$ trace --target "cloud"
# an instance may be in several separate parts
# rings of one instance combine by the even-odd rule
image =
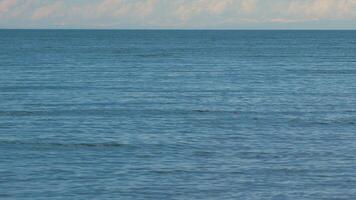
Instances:
[[[62,24],[71,27],[105,27],[109,28],[132,27],[148,27],[152,26],[159,27],[222,27],[226,26],[233,27],[238,27],[242,25],[266,24],[271,23],[288,24],[331,20],[342,21],[351,21],[356,20],[356,0],[240,0],[126,0],[87,0],[83,1],[61,0],[24,0],[20,1],[12,0],[0,0],[0,27],[4,27],[9,25],[24,24],[28,26],[48,26],[58,24]],[[352,25],[356,28],[356,24]]]
[[[254,6],[253,3],[257,0],[191,0],[187,1],[180,1],[176,3],[176,8],[175,13],[178,18],[185,21],[195,17],[200,17],[206,15],[212,18],[223,15],[227,13],[239,13],[243,9],[248,12],[253,10]]]
[[[152,13],[155,9],[158,2],[158,0],[149,0],[145,1],[142,1],[135,4],[133,9],[135,10],[137,16],[144,17],[148,16],[148,15],[152,14]]]
[[[63,2],[57,1],[56,1],[52,4],[45,5],[35,10],[33,14],[32,15],[32,19],[35,20],[41,20],[41,19],[55,15],[56,15],[59,13],[63,13],[64,11],[64,6]]]
[[[255,11],[255,10],[257,7],[258,1],[256,0],[243,0],[241,3],[242,10],[248,13],[250,13],[254,11]]]
[[[356,13],[356,0],[302,0],[300,1],[292,1],[288,7],[288,11],[291,17],[297,17],[307,19],[336,19],[354,17]]]
[[[297,0],[293,0],[288,3],[284,8],[280,8],[280,11],[282,18],[278,18],[280,22],[289,23],[305,21],[326,20],[352,20],[356,18],[356,0]]]
[[[143,0],[135,1],[115,0],[106,0],[88,4],[82,10],[84,14],[81,16],[85,17],[89,17],[89,15],[93,15],[99,17],[107,17],[112,18],[125,16],[130,16],[143,17],[147,16],[151,14],[155,8],[159,0]],[[80,10],[83,8],[83,4],[74,6],[74,10]]]
[[[0,13],[6,12],[9,11],[10,8],[14,6],[17,2],[16,0],[3,0],[1,1],[0,2]]]

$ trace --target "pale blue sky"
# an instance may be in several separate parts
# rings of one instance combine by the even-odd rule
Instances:
[[[121,29],[131,28],[136,29],[158,29],[237,29],[356,29],[356,0],[0,0],[0,28],[88,28]]]

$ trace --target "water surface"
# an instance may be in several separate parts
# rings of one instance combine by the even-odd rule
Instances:
[[[252,200],[269,199],[273,200],[296,199],[356,199],[356,31],[106,31],[84,30],[0,30],[0,198],[5,200],[46,199],[205,199],[243,199]]]

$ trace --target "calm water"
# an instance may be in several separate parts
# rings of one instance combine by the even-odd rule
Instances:
[[[241,199],[254,200],[269,199],[274,200],[317,199],[356,199],[356,31],[150,31],[0,30],[0,199],[35,199],[39,200],[58,199],[153,199]]]

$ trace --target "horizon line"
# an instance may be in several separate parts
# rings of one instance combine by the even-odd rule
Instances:
[[[104,30],[111,31],[356,31],[356,28],[348,29],[316,29],[302,28],[298,28],[292,29],[294,28],[282,29],[273,29],[275,28],[267,29],[263,28],[259,29],[258,28],[244,29],[236,29],[230,28],[232,29],[226,28],[227,29],[221,28],[216,28],[218,29],[210,28],[1,28],[0,26],[0,30],[101,30],[106,31]]]

